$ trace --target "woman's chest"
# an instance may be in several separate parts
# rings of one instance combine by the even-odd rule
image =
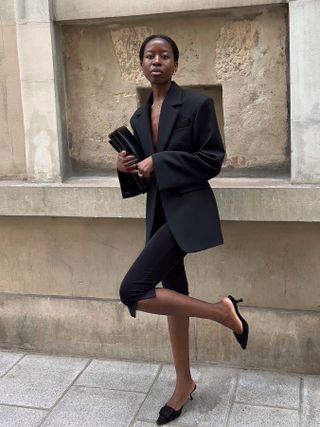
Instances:
[[[158,138],[158,132],[160,116],[160,112],[161,112],[160,108],[155,109],[153,108],[152,107],[150,114],[150,123],[152,139],[153,144],[154,148],[156,147]]]

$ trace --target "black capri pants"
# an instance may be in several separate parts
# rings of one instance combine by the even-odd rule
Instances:
[[[122,282],[119,291],[121,301],[127,306],[132,317],[136,317],[136,308],[138,300],[151,298],[156,296],[155,289],[156,285],[161,281],[164,287],[189,296],[188,284],[184,264],[184,258],[186,254],[178,245],[171,232],[166,220],[159,193],[157,194],[156,217],[152,236],[140,254],[127,273]]]

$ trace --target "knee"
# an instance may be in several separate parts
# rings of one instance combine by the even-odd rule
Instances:
[[[127,278],[125,277],[122,282],[119,289],[119,295],[120,299],[123,304],[128,305],[130,300],[130,291],[129,293],[130,284]]]

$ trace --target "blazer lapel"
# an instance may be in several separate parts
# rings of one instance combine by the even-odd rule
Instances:
[[[158,135],[158,139],[156,149],[157,152],[164,151],[167,145],[179,112],[174,106],[181,105],[182,101],[182,91],[180,87],[173,81],[169,90],[166,96],[162,106],[159,120]]]
[[[165,98],[162,106],[159,120],[158,135],[156,150],[157,152],[164,151],[168,143],[170,136],[178,115],[178,110],[174,107],[182,104],[182,89],[173,81],[169,90]],[[155,151],[153,145],[150,124],[150,107],[152,100],[152,92],[148,99],[140,108],[136,113],[136,117],[135,126],[141,143],[146,156],[152,155]]]

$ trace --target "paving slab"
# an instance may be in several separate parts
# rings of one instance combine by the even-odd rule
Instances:
[[[253,406],[243,404],[235,403],[232,410],[228,425],[228,427],[299,427],[299,415],[298,410],[291,410],[289,409]]]
[[[193,395],[194,400],[188,400],[184,407],[181,415],[178,420],[169,424],[176,427],[180,424],[184,426],[193,426],[209,427],[213,425],[221,426],[226,418],[229,409],[231,397],[235,388],[236,380],[239,371],[235,369],[216,367],[202,365],[200,366],[195,366],[191,368],[192,376],[198,386]],[[175,387],[175,373],[172,365],[165,365],[162,370],[159,376],[153,385],[137,416],[137,421],[155,422],[158,416],[159,410],[169,399]]]
[[[88,360],[80,358],[38,355],[27,355],[19,362],[5,375],[0,380],[0,404],[10,404],[43,408],[51,408],[57,400],[85,366]]]
[[[0,352],[0,377],[6,373],[17,361],[21,359],[24,355],[23,353],[5,352]]]
[[[245,371],[240,374],[239,383],[237,388],[235,400],[239,403],[245,403],[261,405],[267,405],[279,407],[284,407],[290,409],[299,409],[300,380],[299,376],[293,375],[270,372],[254,371]]]
[[[160,364],[144,363],[138,363],[125,361],[107,360],[93,360],[77,380],[75,384],[80,385],[100,387],[128,391],[132,391],[147,392],[151,386],[160,368]]]
[[[303,378],[303,391],[302,400],[303,404],[302,411],[302,423],[303,427],[320,427],[320,376],[309,376]]]
[[[128,392],[109,390],[101,388],[78,386],[72,386],[53,410],[43,424],[43,427],[128,427],[132,421],[137,411],[145,397],[145,393]]]
[[[49,412],[45,410],[26,408],[16,407],[12,406],[0,405],[0,427],[38,427],[40,423],[44,418],[47,414]]]

